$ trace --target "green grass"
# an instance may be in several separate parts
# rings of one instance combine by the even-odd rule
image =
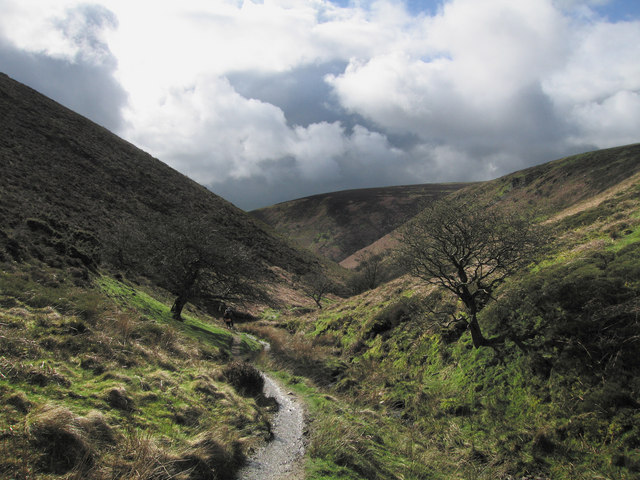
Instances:
[[[608,238],[607,247],[575,250],[569,241],[559,244],[546,261],[506,283],[495,302],[481,314],[481,322],[488,336],[511,330],[529,336],[527,353],[508,342],[499,353],[490,348],[474,349],[468,332],[457,341],[445,341],[442,330],[419,307],[422,298],[410,288],[382,287],[386,292],[371,292],[337,303],[311,315],[282,310],[276,325],[298,326],[297,334],[262,331],[278,342],[289,342],[277,365],[295,372],[282,378],[308,400],[312,419],[308,470],[310,479],[339,478],[463,478],[488,479],[536,475],[557,479],[635,479],[640,469],[636,446],[640,440],[640,415],[635,405],[640,402],[640,382],[634,380],[639,354],[636,298],[640,289],[636,230],[613,240],[606,231],[611,222],[598,220],[569,238],[580,244],[584,236]],[[339,355],[341,366],[331,387],[319,388],[299,375],[314,376],[299,367],[306,363],[322,369]],[[397,312],[405,310],[411,319],[396,323]],[[308,343],[290,341],[299,337]]]
[[[260,352],[262,348],[259,342],[248,336],[241,334],[235,334],[224,327],[213,325],[211,317],[207,321],[186,312],[182,316],[184,321],[180,322],[173,319],[169,305],[156,299],[140,288],[135,288],[111,277],[102,276],[96,281],[101,289],[109,296],[122,305],[135,310],[158,322],[170,325],[195,339],[230,352],[235,336],[239,335],[239,350],[245,354],[254,354]]]
[[[104,276],[96,278],[96,289],[76,286],[65,271],[33,266],[26,269],[0,272],[0,400],[4,406],[0,414],[0,478],[69,478],[73,470],[83,478],[100,480],[117,477],[142,479],[173,478],[194,467],[194,457],[230,477],[247,451],[264,441],[269,435],[268,412],[252,398],[238,394],[222,375],[223,366],[230,360],[230,348],[235,334],[240,338],[239,350],[255,353],[261,346],[250,337],[220,328],[191,313],[184,325],[171,319],[167,305],[142,290]],[[77,447],[84,453],[69,463],[61,453],[51,447],[50,434],[70,453]],[[92,426],[95,422],[109,441],[96,440]],[[205,437],[217,454],[202,448],[198,442]]]

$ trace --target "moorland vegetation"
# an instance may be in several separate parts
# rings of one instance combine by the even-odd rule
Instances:
[[[510,479],[528,476],[557,479],[635,479],[640,471],[640,144],[572,156],[482,183],[457,188],[397,231],[400,249],[361,255],[359,271],[350,272],[299,248],[223,200],[117,137],[5,76],[0,78],[0,198],[0,451],[0,477],[20,479],[232,479],[251,451],[270,438],[270,418],[276,406],[261,395],[261,377],[254,364],[279,377],[307,401],[309,422],[306,470],[308,479]],[[221,327],[220,307],[230,303],[247,313],[235,331]],[[262,345],[246,332],[270,340],[270,355],[260,354]]]
[[[439,265],[445,275],[399,276],[374,288],[311,313],[293,310],[272,311],[246,329],[271,340],[274,364],[289,371],[290,380],[308,393],[312,407],[310,478],[369,478],[500,479],[531,477],[559,479],[635,479],[640,475],[640,403],[638,378],[640,351],[640,145],[634,145],[570,157],[458,191],[447,199],[449,205],[472,201],[501,215],[517,210],[545,232],[540,244],[526,255],[493,289],[476,310],[478,324],[487,338],[500,338],[498,349],[493,342],[475,342],[468,325],[471,311],[455,289],[462,284],[483,291],[451,269],[456,263]],[[455,217],[454,228],[472,219]],[[442,315],[464,321],[443,321]],[[449,272],[455,284],[447,284]],[[431,234],[423,231],[421,242]],[[383,259],[382,269],[391,265]],[[491,237],[483,235],[481,245]]]

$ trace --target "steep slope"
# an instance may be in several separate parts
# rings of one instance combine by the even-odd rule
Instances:
[[[250,212],[253,216],[272,226],[277,231],[316,253],[338,262],[364,247],[372,243],[397,227],[416,214],[423,205],[461,188],[467,184],[452,183],[386,187],[350,190],[316,195],[278,204]]]
[[[234,478],[251,453],[269,439],[275,404],[261,394],[263,379],[255,368],[232,357],[252,358],[263,349],[255,339],[223,327],[219,319],[189,305],[179,321],[171,314],[169,293],[144,276],[148,250],[134,251],[140,244],[153,240],[149,232],[178,237],[172,229],[156,229],[157,225],[195,225],[199,231],[220,233],[233,249],[250,248],[273,290],[292,296],[296,293],[284,283],[287,276],[319,268],[324,261],[292,247],[265,230],[244,212],[116,136],[6,76],[0,74],[0,406],[0,478],[190,480]],[[121,248],[141,257],[126,268],[117,267],[114,255]]]
[[[250,248],[267,264],[301,274],[319,262],[311,256],[290,246],[261,227],[247,214],[171,168],[106,130],[4,75],[0,75],[0,190],[2,200],[0,207],[0,245],[6,258],[17,259],[30,256],[56,263],[73,257],[86,265],[98,263],[112,247],[123,224],[131,231],[143,230],[155,223],[180,219],[204,225],[224,236],[230,242],[238,242]]]
[[[488,201],[517,203],[528,209],[534,209],[541,215],[548,215],[593,198],[605,191],[627,180],[640,171],[640,143],[625,146],[593,151],[567,157],[513,173],[492,181],[471,186],[460,193],[466,195],[475,195]]]
[[[56,269],[35,263],[3,264],[0,276],[0,478],[28,478],[105,480],[110,479],[167,480],[174,479],[233,478],[251,451],[269,438],[273,405],[260,395],[259,373],[231,360],[232,350],[248,354],[259,352],[261,344],[216,325],[212,318],[189,313],[182,322],[173,321],[168,306],[150,295],[148,290],[104,276],[96,277],[91,284],[75,276],[73,269]]]

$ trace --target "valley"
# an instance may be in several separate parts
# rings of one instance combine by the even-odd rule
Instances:
[[[598,150],[551,161],[483,183],[420,185],[339,192],[287,202],[249,214],[100,127],[4,75],[0,77],[0,397],[0,477],[19,479],[230,479],[234,478],[379,479],[636,479],[640,471],[640,144]],[[443,247],[452,261],[433,276],[415,274],[400,257],[402,246],[413,241],[432,259],[440,224],[463,233]],[[267,473],[256,454],[278,446],[288,432],[295,436],[284,448],[295,455]],[[447,206],[458,210],[416,236],[406,234],[433,212],[441,214]],[[528,241],[536,244],[499,276],[507,245],[523,252]],[[235,329],[224,327],[222,311],[233,309]],[[278,403],[262,392],[264,385],[280,390]],[[524,224],[537,234],[514,242]],[[486,344],[472,337],[473,328],[482,329]],[[349,268],[337,264],[351,257]],[[294,418],[277,417],[290,411]]]

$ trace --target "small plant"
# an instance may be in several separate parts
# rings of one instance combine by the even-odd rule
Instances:
[[[73,469],[79,469],[90,467],[94,459],[94,453],[80,418],[64,407],[51,405],[47,405],[34,412],[30,419],[28,432],[31,443],[39,449],[42,453],[40,464],[40,469],[44,471],[59,474],[66,473]]]
[[[249,363],[240,361],[234,361],[225,367],[223,371],[223,375],[228,382],[240,393],[247,396],[258,396],[262,391],[264,384],[264,379],[258,370]]]

